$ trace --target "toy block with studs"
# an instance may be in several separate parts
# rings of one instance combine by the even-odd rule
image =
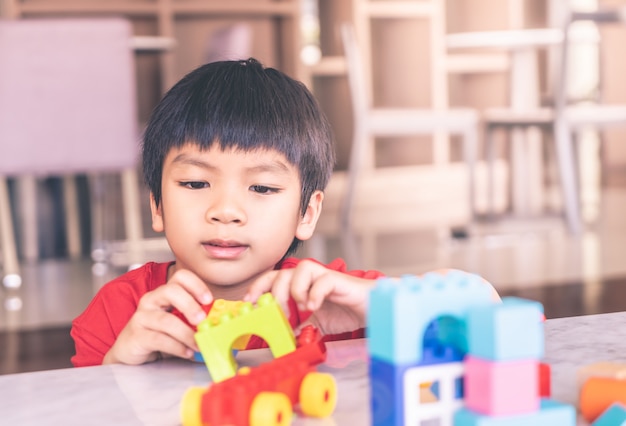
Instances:
[[[514,297],[504,297],[501,304],[493,304],[485,306],[476,306],[468,311],[467,321],[469,352],[473,355],[480,358],[500,361],[535,358],[539,360],[544,354],[543,309],[541,303]]]
[[[372,357],[389,362],[401,364],[418,363],[422,358],[422,344],[414,344],[421,340],[428,326],[433,319],[443,316],[463,317],[470,306],[493,304],[492,287],[483,279],[476,275],[454,270],[441,273],[435,272],[419,276],[405,276],[400,279],[380,278],[370,294],[367,321],[368,350]],[[466,342],[458,342],[460,347],[467,346]]]
[[[274,357],[279,357],[293,351],[295,347],[295,339],[292,328],[280,307],[270,292],[259,297],[256,306],[248,302],[242,303],[235,316],[230,312],[226,312],[219,318],[207,318],[199,324],[195,338],[206,365],[214,382],[219,382],[235,375],[237,366],[232,349],[234,344],[243,336],[257,335],[267,343]]]

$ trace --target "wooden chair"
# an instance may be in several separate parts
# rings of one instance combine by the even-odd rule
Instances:
[[[578,169],[574,146],[574,135],[585,129],[593,128],[599,131],[611,126],[626,126],[626,104],[608,104],[600,102],[575,103],[570,101],[568,85],[575,70],[568,62],[572,47],[577,43],[601,43],[601,38],[596,33],[574,37],[571,31],[572,24],[581,21],[590,21],[597,25],[626,22],[626,8],[613,8],[587,12],[571,12],[562,28],[550,30],[555,34],[551,41],[544,37],[541,42],[544,45],[552,44],[560,46],[554,82],[554,103],[547,107],[540,107],[523,110],[496,108],[486,110],[484,116],[487,156],[489,167],[489,198],[493,200],[494,133],[498,130],[512,131],[518,129],[539,128],[553,137],[563,202],[563,212],[568,229],[572,235],[578,235],[582,232],[583,226],[581,211]]]
[[[354,126],[351,156],[349,162],[346,188],[340,209],[340,228],[343,232],[344,250],[350,263],[359,264],[359,256],[352,237],[355,200],[360,179],[366,165],[366,156],[371,153],[373,140],[377,137],[447,134],[461,136],[463,144],[463,160],[467,164],[468,176],[468,208],[473,214],[474,208],[474,164],[479,118],[476,110],[460,108],[432,109],[376,107],[370,97],[371,90],[365,72],[366,67],[353,28],[350,24],[343,24],[341,29],[344,51],[346,57]]]
[[[121,173],[126,239],[139,240],[142,235],[138,182],[136,172],[139,143],[134,60],[131,42],[132,30],[129,21],[115,18],[96,19],[78,18],[74,19],[33,19],[0,22],[0,140],[4,147],[4,154],[0,156],[0,231],[5,287],[19,287],[21,283],[7,179],[14,178],[20,183],[27,183],[16,197],[23,204],[24,226],[37,235],[34,217],[37,207],[34,181],[37,177],[66,176],[65,196],[70,240],[75,240],[79,227],[77,210],[78,204],[71,177],[77,174]]]

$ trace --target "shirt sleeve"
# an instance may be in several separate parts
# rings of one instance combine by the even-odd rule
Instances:
[[[122,283],[108,283],[98,292],[85,311],[72,322],[71,336],[75,343],[75,354],[70,360],[75,367],[101,365],[105,355],[114,343],[121,331],[130,319],[137,307],[137,299],[129,286]]]

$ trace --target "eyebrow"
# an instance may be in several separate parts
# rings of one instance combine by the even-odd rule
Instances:
[[[275,160],[265,161],[256,165],[246,168],[246,171],[252,173],[259,173],[266,172],[282,174],[287,174],[291,171],[284,162]],[[185,153],[180,153],[172,160],[172,164],[179,163],[195,166],[209,170],[213,170],[217,168],[208,162],[198,159]]]

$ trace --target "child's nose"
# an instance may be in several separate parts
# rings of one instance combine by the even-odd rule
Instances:
[[[246,220],[246,215],[242,201],[237,199],[238,198],[231,193],[225,192],[221,194],[214,194],[211,205],[207,212],[207,219],[209,222],[228,223],[244,223]]]

